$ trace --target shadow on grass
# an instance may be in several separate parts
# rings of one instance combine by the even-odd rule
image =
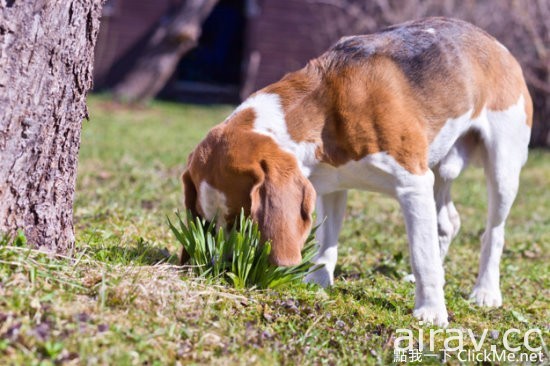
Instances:
[[[397,254],[381,260],[376,264],[366,270],[362,270],[359,266],[343,266],[339,264],[335,265],[334,277],[349,280],[357,280],[371,277],[376,274],[381,274],[393,280],[400,280],[403,276],[401,272],[403,271],[403,255],[399,252]]]
[[[370,294],[369,291],[361,287],[349,286],[347,287],[336,287],[334,290],[335,292],[352,297],[356,301],[363,302],[372,306],[387,310],[394,312],[399,308],[404,306],[400,304],[388,299]]]
[[[175,265],[179,264],[178,256],[174,253],[170,253],[167,249],[152,245],[140,237],[133,246],[125,246],[105,244],[92,245],[88,247],[87,252],[95,259],[102,262],[114,264],[131,265],[153,265],[163,263]]]

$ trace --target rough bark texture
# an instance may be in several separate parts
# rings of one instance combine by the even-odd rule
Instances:
[[[124,79],[114,89],[114,94],[117,99],[129,102],[144,102],[156,96],[165,85],[174,72],[181,57],[187,52],[195,47],[201,34],[202,24],[219,0],[187,0],[177,13],[172,15],[157,28],[135,65]]]
[[[74,246],[73,219],[73,201],[82,119],[87,116],[85,98],[92,82],[93,49],[98,31],[102,0],[0,0],[0,232],[12,235],[21,228],[31,245],[56,252],[66,252]]]

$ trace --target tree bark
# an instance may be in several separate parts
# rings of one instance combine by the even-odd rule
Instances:
[[[74,245],[73,218],[73,201],[82,118],[87,117],[85,97],[92,84],[93,50],[98,31],[102,0],[0,0],[0,233],[14,235],[17,230],[23,230],[30,245],[59,253],[67,253]]]
[[[219,0],[187,0],[177,12],[157,28],[134,66],[120,83],[113,90],[116,99],[127,102],[145,102],[155,97],[165,85],[174,72],[181,57],[196,46],[201,34],[202,24]]]

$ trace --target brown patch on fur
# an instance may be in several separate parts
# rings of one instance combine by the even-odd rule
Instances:
[[[523,93],[525,100],[530,99],[526,92],[526,88],[521,68],[519,64],[509,51],[503,48],[495,38],[483,32],[484,37],[481,37],[477,34],[469,34],[465,35],[471,45],[464,50],[468,57],[472,60],[472,84],[475,91],[475,105],[473,117],[477,117],[483,108],[486,107],[493,111],[499,111],[504,110],[517,103],[519,98]]]
[[[229,208],[239,206],[238,210],[230,210],[231,215],[225,218],[227,222],[232,222],[239,212],[240,208],[243,204],[250,203],[249,193],[254,181],[252,165],[256,163],[252,151],[263,144],[257,139],[257,135],[251,131],[255,117],[254,110],[247,108],[232,116],[230,123],[226,122],[216,126],[208,133],[206,137],[195,149],[189,159],[187,169],[184,175],[189,177],[187,181],[194,186],[196,192],[201,181],[205,181],[225,194]],[[193,206],[195,214],[204,215],[200,203],[196,198],[189,201],[186,197],[186,205],[189,209]],[[185,184],[185,194],[188,194],[187,184]]]
[[[326,123],[322,132],[324,145],[322,153],[323,161],[336,165],[343,164],[351,160],[358,160],[368,155],[383,151],[394,157],[400,164],[413,173],[422,173],[427,167],[428,140],[425,136],[423,122],[414,111],[418,109],[418,105],[412,97],[411,89],[403,75],[392,61],[380,56],[369,60],[369,65],[359,66],[351,66],[342,70],[337,74],[326,75],[328,99],[335,102],[327,111]],[[368,67],[368,72],[363,71]]]
[[[324,85],[321,84],[321,75],[314,59],[304,68],[296,72],[290,73],[284,76],[279,82],[272,84],[261,90],[257,93],[273,93],[279,96],[285,114],[285,118],[289,135],[296,141],[301,141],[314,142],[318,144],[322,143],[320,135],[323,127],[324,116],[326,112],[323,102]]]

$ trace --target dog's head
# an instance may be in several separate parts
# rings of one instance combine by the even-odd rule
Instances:
[[[182,177],[184,186],[185,205],[194,214],[209,220],[216,218],[218,225],[231,227],[243,207],[245,214],[251,216],[259,225],[263,240],[271,240],[272,246],[270,257],[272,263],[285,266],[298,264],[301,260],[301,251],[311,227],[315,198],[315,191],[309,181],[301,172],[294,157],[280,148],[270,137],[252,131],[251,121],[254,117],[254,112],[250,110],[239,111],[237,122],[220,124],[212,129],[204,139],[189,156],[187,168]]]

